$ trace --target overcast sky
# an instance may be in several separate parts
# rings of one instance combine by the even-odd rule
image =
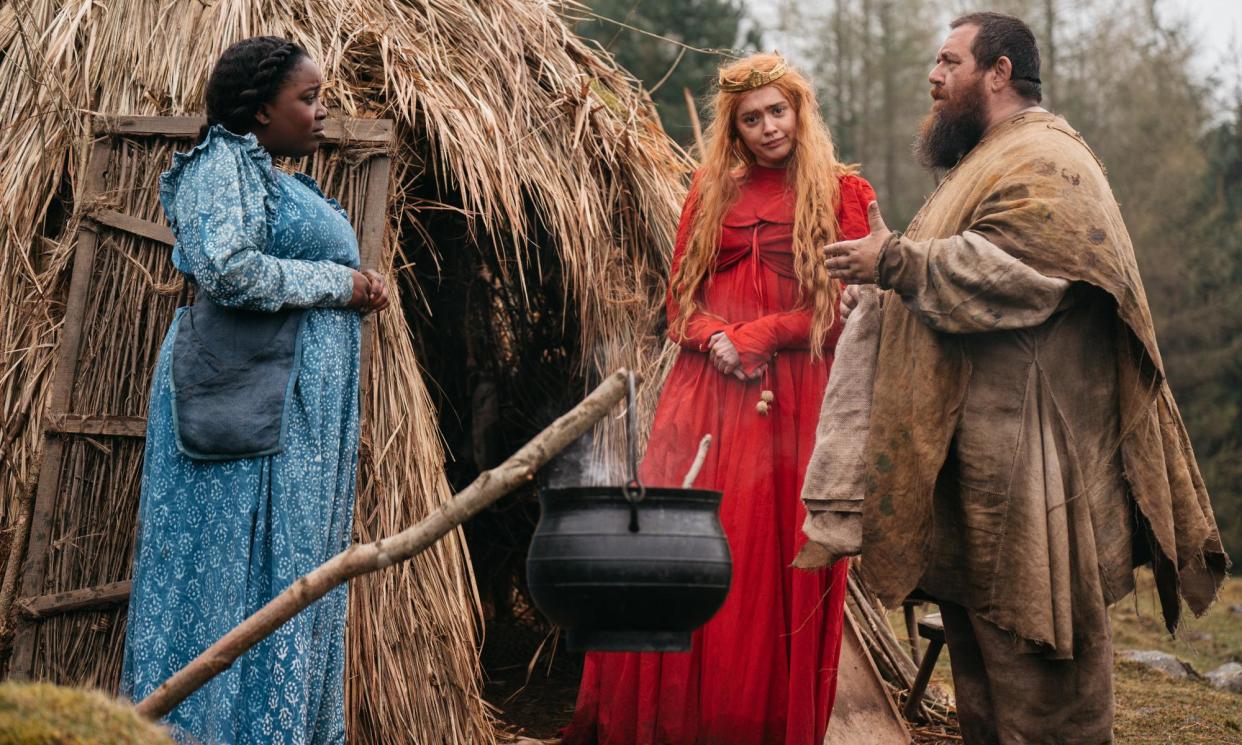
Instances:
[[[1167,3],[1169,11],[1182,14],[1188,19],[1203,45],[1200,54],[1200,64],[1208,68],[1217,64],[1230,53],[1231,46],[1236,47],[1236,53],[1242,54],[1242,0],[1172,0]]]
[[[1240,50],[1236,53],[1242,56],[1242,0],[1161,0],[1159,7],[1167,14],[1174,14],[1188,20],[1197,38],[1202,45],[1198,55],[1200,64],[1206,73],[1229,54],[1232,46]],[[766,9],[775,5],[774,0],[742,0],[753,9]],[[988,3],[984,0],[976,4],[981,9],[987,9]]]

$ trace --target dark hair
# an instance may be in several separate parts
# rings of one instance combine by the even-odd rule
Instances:
[[[978,68],[982,70],[992,69],[1002,56],[1009,58],[1012,64],[1011,83],[1018,94],[1025,98],[1038,102],[1042,101],[1040,74],[1040,55],[1033,32],[1022,20],[1009,15],[992,12],[978,12],[963,15],[950,23],[952,30],[964,25],[976,25],[980,28],[971,49]]]
[[[208,80],[205,95],[207,114],[207,124],[200,133],[200,141],[210,126],[220,123],[236,134],[248,132],[254,124],[256,113],[262,104],[268,103],[274,98],[290,72],[301,58],[308,56],[306,51],[296,43],[280,37],[261,36],[248,38],[235,43],[226,49],[216,63]]]

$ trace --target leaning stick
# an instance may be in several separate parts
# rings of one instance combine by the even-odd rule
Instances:
[[[37,478],[31,478],[29,486],[23,488],[22,498],[18,508],[18,515],[13,531],[10,548],[3,579],[0,583],[0,635],[8,630],[10,614],[16,594],[16,586],[29,536],[37,482]]]
[[[696,104],[693,95],[688,87],[684,87],[683,92],[686,102],[698,153],[698,159],[701,161],[706,158],[704,143],[703,133]]]
[[[712,440],[712,434],[706,434],[701,440],[694,460],[689,470],[684,477],[682,484],[682,489],[690,489],[704,464],[707,453]]]
[[[173,675],[136,706],[138,713],[152,719],[161,718],[213,677],[228,668],[241,655],[330,590],[352,578],[405,561],[422,552],[459,525],[518,486],[533,479],[538,469],[604,417],[626,395],[628,371],[621,369],[608,377],[578,405],[564,414],[496,468],[483,472],[468,486],[419,523],[395,535],[367,544],[355,544],[295,581],[292,585]]]

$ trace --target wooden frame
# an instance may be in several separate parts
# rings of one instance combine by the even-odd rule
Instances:
[[[75,611],[113,607],[129,600],[129,580],[85,588],[52,591],[47,585],[47,564],[52,525],[62,489],[61,474],[69,441],[82,437],[145,439],[145,417],[88,415],[70,411],[70,401],[82,348],[82,335],[101,228],[120,230],[170,247],[175,240],[169,227],[109,209],[96,208],[84,213],[75,240],[76,245],[57,368],[50,401],[43,454],[16,607],[20,618],[8,672],[13,679],[25,679],[34,675],[39,626],[44,620]],[[393,123],[389,120],[338,119],[325,121],[325,141],[342,147],[361,147],[365,159],[358,167],[368,169],[367,187],[358,226],[359,246],[363,267],[375,267],[382,256],[386,230]],[[96,138],[82,191],[77,196],[78,204],[90,205],[103,190],[111,153],[117,137],[160,137],[168,139],[195,138],[206,119],[199,117],[167,117],[103,116],[95,121]],[[361,385],[366,392],[373,321],[368,319],[363,332]],[[361,395],[360,407],[368,397]]]
[[[161,136],[173,139],[183,139],[196,138],[201,128],[207,122],[205,117],[105,116],[98,119],[94,128],[95,133],[106,135]],[[370,144],[386,148],[393,140],[394,129],[392,120],[356,119],[325,119],[324,137],[326,141],[339,144],[360,145]]]
[[[66,414],[80,353],[83,319],[97,244],[97,231],[91,222],[83,221],[76,237],[75,254],[62,337],[49,408],[53,420]],[[31,532],[27,544],[18,604],[37,602],[45,582],[45,563],[51,530],[51,517],[56,506],[66,441],[60,436],[46,435],[31,522]],[[15,637],[9,672],[11,678],[22,679],[28,677],[33,667],[36,631],[32,624],[26,623],[19,628]],[[87,204],[101,192],[111,149],[110,140],[97,140],[94,144],[81,201]]]

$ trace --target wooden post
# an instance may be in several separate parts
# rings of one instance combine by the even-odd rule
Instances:
[[[917,621],[914,604],[908,601],[903,604],[903,611],[908,637],[908,642],[911,648],[911,657],[916,666],[920,664],[920,653],[917,629]]]
[[[360,260],[363,269],[379,269],[379,263],[382,259],[387,221],[388,184],[390,175],[390,158],[386,153],[372,158],[369,163],[365,197],[359,231]],[[360,389],[363,393],[359,402],[359,415],[361,421],[368,421],[368,398],[365,394],[370,391],[370,381],[372,349],[379,332],[377,312],[364,316],[360,352]],[[391,299],[397,300],[396,287],[389,287]],[[401,312],[399,304],[397,308],[379,312]],[[363,476],[359,468],[359,480]]]
[[[408,560],[429,547],[459,525],[518,486],[533,479],[538,469],[601,420],[626,394],[629,372],[620,369],[604,380],[588,397],[554,422],[496,468],[487,471],[419,523],[391,537],[368,544],[355,544],[295,581],[292,585],[198,656],[137,705],[137,712],[153,720],[163,716],[273,631],[334,588],[352,578]]]

